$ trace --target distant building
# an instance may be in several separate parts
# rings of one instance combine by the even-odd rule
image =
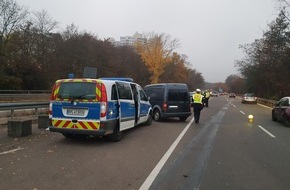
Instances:
[[[142,34],[141,34],[137,32],[132,36],[122,36],[120,37],[120,41],[116,41],[114,38],[110,38],[109,42],[110,41],[114,46],[134,46],[135,43],[144,43],[146,42],[146,38],[144,38],[143,39]]]

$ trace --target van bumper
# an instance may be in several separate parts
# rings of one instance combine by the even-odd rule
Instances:
[[[163,118],[178,117],[187,117],[191,116],[192,113],[190,112],[182,112],[178,113],[163,113]]]
[[[118,120],[112,120],[108,121],[104,121],[100,122],[100,128],[97,130],[78,129],[59,127],[49,126],[49,130],[52,132],[57,132],[65,134],[85,135],[102,136],[113,133],[114,129],[118,124]]]

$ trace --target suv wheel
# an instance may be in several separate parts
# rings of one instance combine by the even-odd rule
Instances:
[[[277,121],[277,117],[276,119],[274,112],[272,112],[272,119],[273,121]]]
[[[155,109],[153,115],[153,119],[156,121],[160,121],[161,119],[161,114],[159,110],[157,109]]]

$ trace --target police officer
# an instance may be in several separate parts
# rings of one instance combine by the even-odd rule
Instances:
[[[198,124],[199,123],[200,113],[203,108],[203,95],[201,95],[201,91],[200,89],[196,89],[196,93],[193,96],[193,101],[194,105],[193,103],[194,119],[196,124]]]
[[[204,99],[205,107],[208,107],[209,105],[210,92],[207,90],[206,90],[204,95]]]

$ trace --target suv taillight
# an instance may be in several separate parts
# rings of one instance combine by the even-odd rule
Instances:
[[[165,113],[167,110],[167,103],[165,102],[163,102],[162,109]]]

